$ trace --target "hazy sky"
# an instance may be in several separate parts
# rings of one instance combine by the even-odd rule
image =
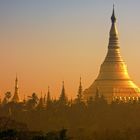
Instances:
[[[133,80],[140,86],[140,71],[139,73],[140,65],[140,15],[139,17],[140,9],[140,0],[0,0],[0,76],[0,90],[1,96],[7,91],[14,91],[14,82],[16,73],[18,74],[19,80],[20,95],[28,95],[35,91],[40,95],[40,92],[47,93],[47,88],[49,85],[52,95],[57,97],[60,94],[62,82],[64,80],[67,94],[70,98],[75,96],[77,92],[79,84],[79,77],[82,76],[83,89],[91,85],[95,78],[97,77],[100,66],[103,61],[106,54],[108,42],[110,26],[111,24],[110,17],[112,13],[112,6],[114,2],[116,11],[118,28],[121,46],[121,53],[127,64],[129,73]]]

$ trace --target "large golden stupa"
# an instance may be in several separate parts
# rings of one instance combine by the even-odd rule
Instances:
[[[110,31],[110,36],[109,40],[108,51],[104,61],[101,65],[99,74],[97,78],[89,88],[84,91],[84,98],[87,99],[88,99],[95,96],[98,89],[98,93],[104,96],[109,102],[113,100],[113,98],[118,98],[116,97],[123,98],[140,97],[140,90],[138,86],[132,81],[128,74],[127,67],[125,63],[120,54],[120,48],[118,38],[118,32],[116,26],[116,19],[114,10],[114,6],[113,8],[113,12],[111,17],[112,25]]]

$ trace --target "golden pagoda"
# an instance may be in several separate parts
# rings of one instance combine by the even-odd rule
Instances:
[[[98,93],[102,95],[106,98],[108,102],[111,102],[113,99],[118,97],[122,99],[123,98],[134,98],[140,96],[140,88],[133,82],[129,76],[126,65],[120,54],[120,49],[118,37],[118,32],[116,26],[116,19],[114,9],[114,5],[113,8],[113,12],[111,17],[112,25],[110,31],[109,43],[108,48],[107,54],[104,61],[101,65],[99,75],[90,87],[84,91],[84,98],[87,99],[88,99],[95,96],[98,89]]]

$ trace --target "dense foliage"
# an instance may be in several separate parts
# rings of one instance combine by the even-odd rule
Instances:
[[[74,139],[81,140],[113,140],[119,140],[119,139],[123,140],[127,139],[136,140],[139,138],[140,130],[140,102],[139,98],[135,99],[134,98],[126,100],[116,100],[109,104],[108,104],[103,95],[102,97],[97,93],[94,99],[92,97],[86,102],[82,100],[81,96],[77,96],[77,98],[69,101],[65,95],[65,91],[63,88],[60,98],[57,100],[51,100],[49,93],[46,100],[42,97],[39,99],[35,93],[27,100],[19,103],[10,102],[3,102],[0,107],[0,116],[5,116],[13,120],[26,124],[31,131],[36,131],[51,132],[58,131],[64,128],[68,130],[68,135]],[[11,128],[10,125],[13,127],[8,121],[5,128]],[[25,129],[23,124],[21,128],[17,126],[13,129]],[[6,125],[1,126],[2,129]]]

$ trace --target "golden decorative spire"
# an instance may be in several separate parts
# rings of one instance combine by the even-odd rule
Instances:
[[[116,25],[116,20],[115,13],[114,4],[113,6],[113,10],[111,18],[112,24],[110,31],[109,45],[107,46],[110,48],[119,48],[118,35],[118,33]]]
[[[115,7],[113,3],[113,10],[111,18],[113,24],[114,23],[116,22],[115,11],[114,7]]]

